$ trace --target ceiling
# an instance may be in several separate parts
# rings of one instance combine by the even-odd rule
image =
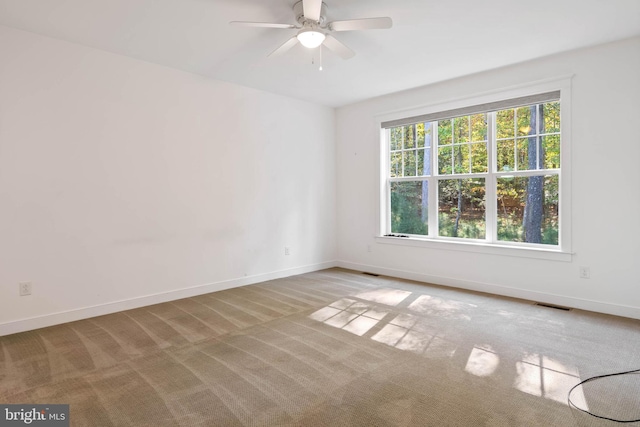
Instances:
[[[295,23],[292,7],[296,0],[0,0],[0,24],[186,71],[212,78],[335,107],[382,95],[524,61],[560,52],[640,35],[640,0],[545,0],[527,1],[501,0],[327,0],[327,21],[386,16],[393,18],[392,29],[334,33],[337,38],[356,52],[355,57],[345,61],[324,48],[322,55],[323,70],[312,63],[312,52],[298,45],[280,57],[266,58],[269,53],[295,34],[295,30],[238,27],[227,24],[234,20],[288,23]]]

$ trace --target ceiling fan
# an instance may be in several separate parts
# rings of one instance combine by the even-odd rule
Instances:
[[[323,45],[344,59],[348,59],[356,55],[353,51],[329,33],[333,32],[391,28],[392,20],[388,17],[382,17],[335,21],[326,23],[326,4],[319,0],[301,0],[294,4],[293,9],[298,25],[292,24],[286,24],[242,21],[233,21],[229,24],[244,26],[283,29],[294,29],[298,30],[297,34],[289,39],[267,56],[277,56],[283,54],[298,43],[310,49]]]

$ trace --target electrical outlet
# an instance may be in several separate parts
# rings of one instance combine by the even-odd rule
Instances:
[[[579,269],[579,277],[585,279],[589,279],[590,277],[590,271],[589,267],[580,266]]]
[[[32,291],[32,283],[30,282],[20,282],[19,285],[19,294],[20,296],[24,296],[31,295]]]
[[[290,249],[289,247],[285,247],[284,250],[284,252],[286,256],[290,255]]]
[[[367,252],[372,252],[372,248],[370,244],[367,244]]]

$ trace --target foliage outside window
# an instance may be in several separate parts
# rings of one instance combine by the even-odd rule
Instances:
[[[543,101],[521,105],[510,105],[502,108],[474,111],[470,114],[446,116],[447,112],[420,118],[414,122],[410,119],[400,120],[401,124],[384,125],[388,142],[387,201],[387,233],[450,240],[462,239],[525,246],[536,245],[559,246],[560,212],[561,133],[559,92],[543,96]]]

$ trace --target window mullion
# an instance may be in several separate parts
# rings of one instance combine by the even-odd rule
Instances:
[[[430,162],[431,162],[431,174],[428,180],[429,195],[428,210],[428,234],[430,237],[434,237],[438,235],[438,189],[437,180],[435,177],[438,173],[437,165],[438,167],[437,155],[438,151],[438,121],[430,122],[432,139]]]
[[[472,123],[471,116],[469,116],[468,119],[468,142],[467,146],[468,156],[468,163],[467,168],[469,172],[472,172],[473,168],[472,167],[473,158],[472,153]]]
[[[451,148],[451,172],[454,173],[455,171],[455,140],[456,142],[455,135],[456,129],[455,124],[455,120],[451,119],[451,142],[450,140]]]
[[[535,131],[537,136],[536,139],[536,148],[537,160],[536,158],[537,169],[543,169],[544,166],[542,162],[541,154],[540,149],[542,142],[542,138],[541,134],[542,126],[541,120],[543,119],[542,110],[543,106],[541,104],[536,106],[536,112],[537,115],[536,120],[536,124],[537,128]]]
[[[491,112],[487,114],[487,153],[488,171],[487,178],[485,182],[485,207],[486,237],[487,241],[494,243],[497,239],[497,183],[495,173],[497,168],[495,159],[497,155],[496,142],[497,129],[496,122],[496,112]]]
[[[384,134],[385,148],[385,152],[389,153],[384,160],[383,169],[385,174],[384,179],[384,186],[383,193],[385,200],[385,206],[386,204],[383,220],[385,225],[382,225],[382,221],[379,221],[379,226],[383,226],[384,234],[387,234],[391,232],[391,200],[390,187],[391,167],[391,129],[386,129]]]
[[[406,137],[405,133],[406,133],[404,128],[403,126],[402,133],[401,144],[402,144],[400,148],[401,152],[401,170],[403,178],[405,175],[404,167],[405,163],[405,150],[404,152],[405,146],[405,137]]]

